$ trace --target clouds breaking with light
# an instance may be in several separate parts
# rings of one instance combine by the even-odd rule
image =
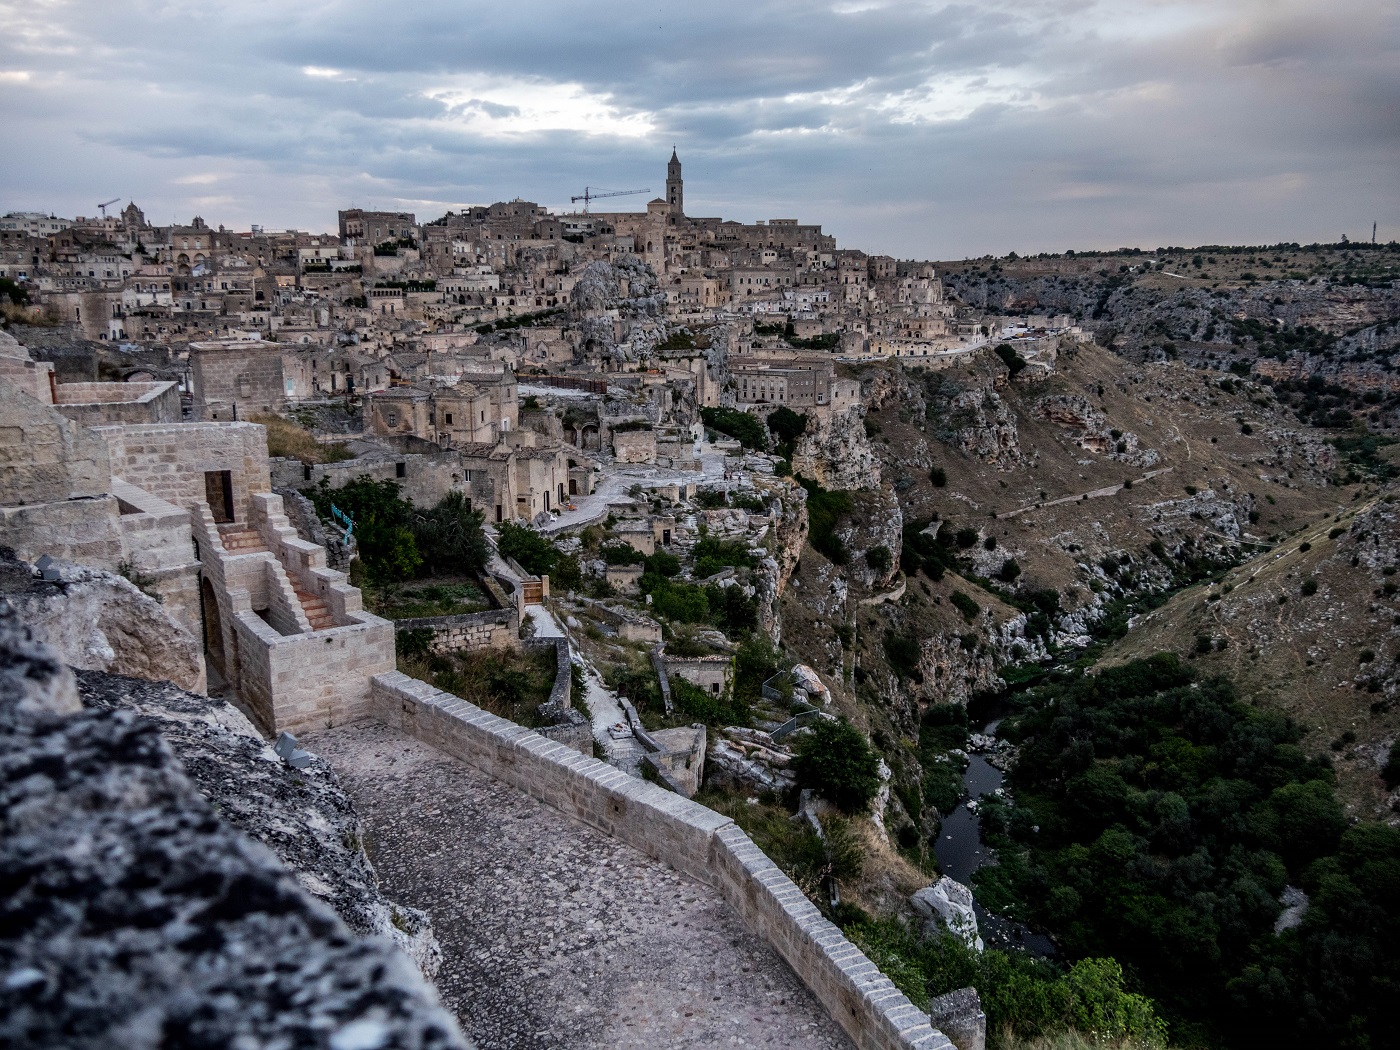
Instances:
[[[491,6],[436,0],[391,5],[380,0],[210,0],[195,6],[167,0],[0,0],[0,99],[7,113],[0,208],[93,214],[96,202],[118,194],[142,204],[157,223],[201,213],[212,223],[327,230],[347,204],[411,209],[431,218],[450,208],[520,196],[562,209],[586,185],[660,190],[673,142],[685,163],[687,211],[747,220],[780,216],[824,223],[841,243],[913,258],[1135,245],[1332,240],[1343,234],[1400,237],[1400,7],[1389,0],[1137,0],[989,0],[970,4],[851,0],[823,6],[786,0],[719,0],[703,5],[517,3]]]

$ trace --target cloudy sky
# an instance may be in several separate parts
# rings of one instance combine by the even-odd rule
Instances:
[[[233,227],[333,229],[337,207],[410,208],[426,219],[463,204],[522,197],[561,209],[586,186],[660,191],[673,142],[685,165],[687,212],[747,220],[786,216],[824,224],[842,244],[923,259],[1099,247],[1358,239],[1379,220],[1381,240],[1400,238],[1400,5],[1393,0],[880,0],[707,0],[703,2],[381,0],[0,0],[0,208],[92,215],[106,198],[136,199],[155,223],[194,215]],[[641,195],[618,203],[640,210]]]

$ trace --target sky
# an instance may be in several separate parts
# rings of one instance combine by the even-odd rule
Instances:
[[[839,0],[707,0],[703,3],[419,0],[0,0],[0,209],[94,215],[101,200],[135,200],[158,225],[199,215],[212,225],[333,231],[339,207],[413,210],[422,221],[459,207],[521,197],[564,211],[585,187],[650,191],[608,204],[636,211],[662,192],[672,146],[683,161],[687,214],[751,221],[778,217],[822,224],[842,245],[908,258],[951,259],[1020,251],[1350,239],[1400,239],[1400,4],[1393,0]]]

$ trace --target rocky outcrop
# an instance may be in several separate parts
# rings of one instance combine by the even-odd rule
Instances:
[[[910,899],[915,910],[925,921],[926,928],[931,928],[934,932],[941,925],[959,937],[968,947],[980,952],[985,947],[979,934],[973,895],[968,887],[944,875],[934,884],[918,891]]]
[[[1157,464],[1161,457],[1155,449],[1143,447],[1137,435],[1110,427],[1107,416],[1080,394],[1046,396],[1036,402],[1033,411],[1040,417],[1072,432],[1075,441],[1083,449],[1140,467],[1149,468]]]
[[[780,504],[780,511],[774,520],[772,552],[760,561],[753,574],[753,584],[758,600],[760,626],[777,642],[781,640],[782,628],[779,612],[779,600],[797,567],[809,530],[809,520],[806,508],[806,490],[795,486],[783,492]]]
[[[146,1050],[174,1046],[400,1047],[445,1050],[468,1045],[412,963],[386,940],[356,937],[332,909],[308,893],[268,849],[235,829],[187,777],[154,720],[111,707],[76,711],[71,674],[21,627],[12,610],[0,604],[0,880],[7,887],[0,910],[0,1044],[16,1046]]]
[[[282,762],[238,709],[221,700],[188,693],[166,684],[79,670],[78,690],[86,708],[135,711],[155,723],[199,791],[233,827],[269,848],[307,890],[333,908],[356,934],[393,939],[430,979],[440,965],[440,953],[426,914],[387,900],[379,893],[375,874],[363,850],[363,831],[352,805],[329,765],[315,757],[308,766],[295,770]]]
[[[848,519],[843,519],[836,531],[849,555],[847,570],[849,576],[867,588],[886,586],[898,572],[903,540],[903,512],[897,497],[889,487],[870,488],[858,494],[856,512]],[[877,554],[881,548],[885,555]]]
[[[204,665],[201,643],[166,613],[161,604],[121,576],[103,570],[56,561],[52,564],[59,577],[54,581],[41,580],[30,566],[16,558],[9,548],[0,548],[0,595],[8,599],[39,640],[52,647],[66,664],[78,668],[106,671],[154,680],[168,680],[185,689],[204,688]]]
[[[796,440],[792,461],[794,472],[816,481],[825,488],[835,490],[851,490],[877,487],[880,481],[879,460],[869,443],[864,427],[865,411],[863,406],[857,405],[842,413],[826,415],[809,414],[807,430]]]

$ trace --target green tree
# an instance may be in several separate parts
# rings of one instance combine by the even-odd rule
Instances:
[[[792,764],[799,786],[812,789],[832,802],[845,813],[854,815],[866,810],[879,788],[878,758],[863,735],[845,719],[820,718],[810,726],[796,747]]]
[[[489,556],[489,549],[483,526],[483,514],[471,509],[469,500],[462,493],[449,493],[431,510],[415,513],[410,524],[418,549],[424,560],[424,567],[428,572],[474,575],[483,569]]]
[[[497,548],[502,557],[512,558],[531,575],[543,575],[552,572],[559,552],[548,539],[534,529],[507,520],[497,526]]]
[[[353,518],[359,559],[369,580],[375,584],[415,578],[424,562],[411,527],[414,512],[411,504],[400,498],[398,485],[391,481],[376,481],[366,475],[361,475],[339,488],[332,488],[324,476],[318,486],[302,490],[312,501],[320,517],[336,529],[343,528],[332,516],[332,506]]]
[[[777,449],[781,458],[790,460],[795,440],[806,431],[808,424],[808,415],[800,414],[786,407],[780,407],[769,414],[767,421],[767,427],[777,440]]]

